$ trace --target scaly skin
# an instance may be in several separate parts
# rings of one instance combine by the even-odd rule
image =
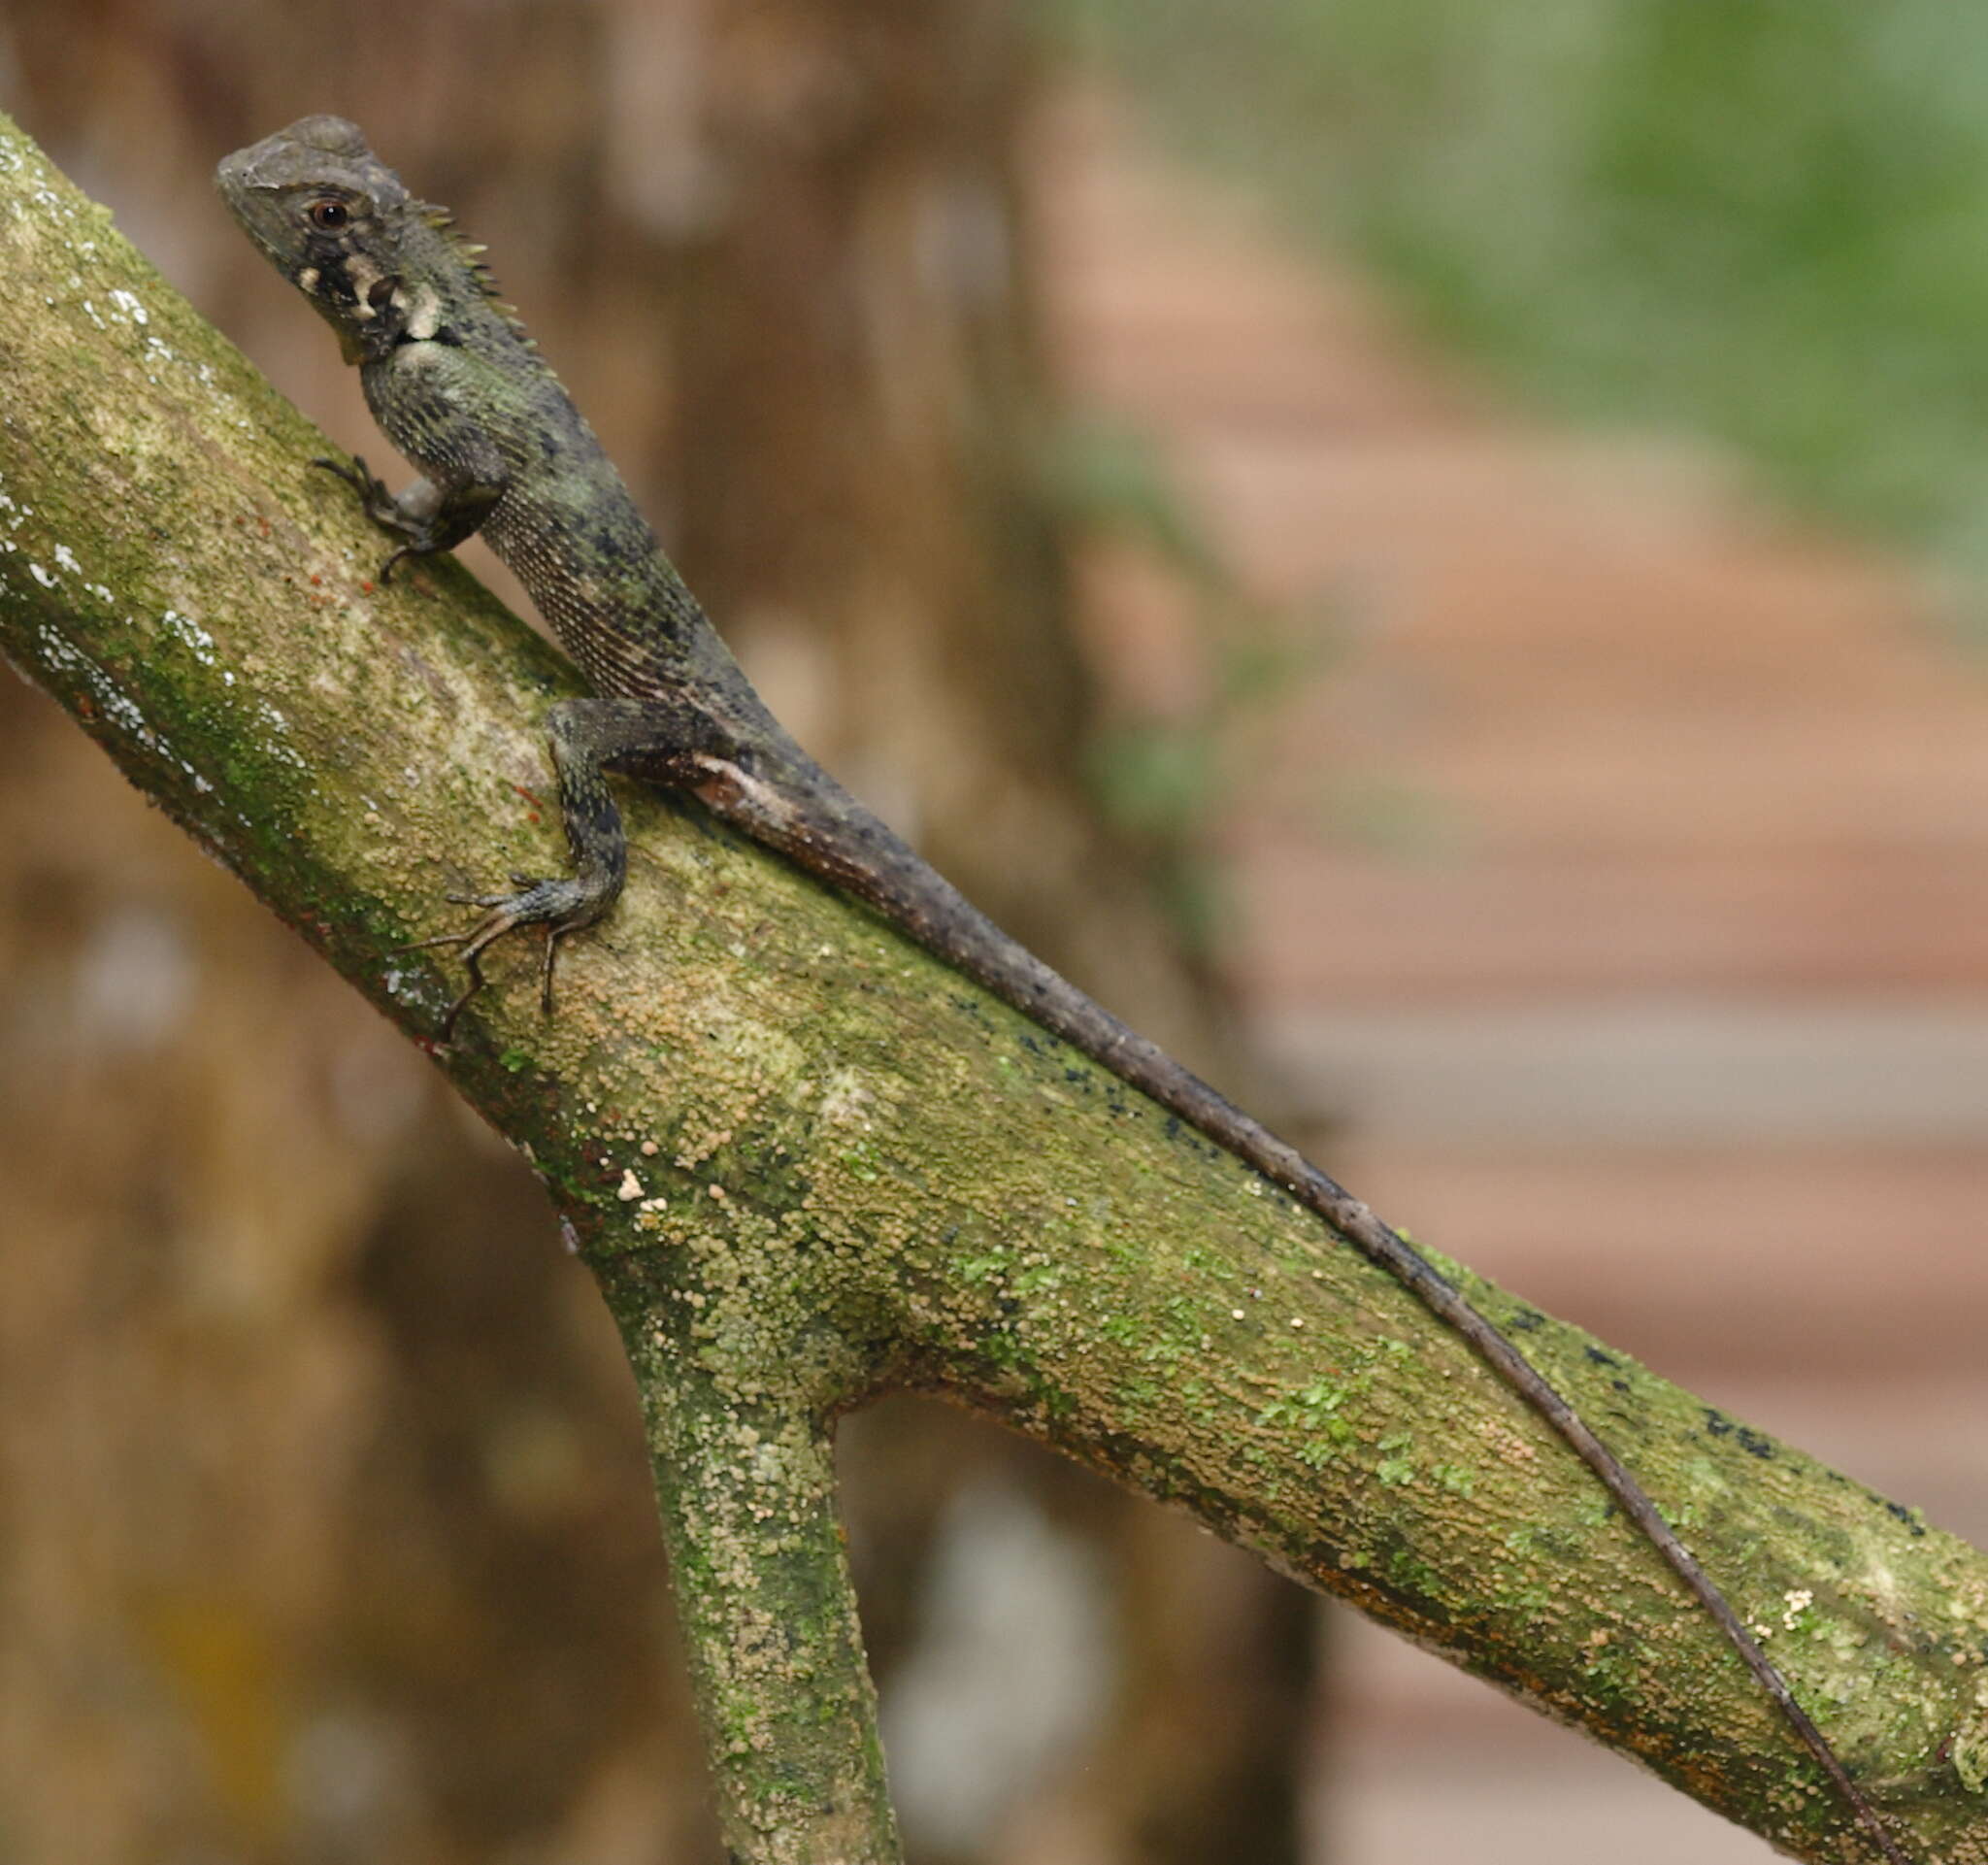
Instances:
[[[1906,1865],[1905,1855],[1728,1602],[1626,1469],[1513,1346],[1410,1246],[1342,1186],[1007,937],[812,762],[765,709],[666,555],[600,445],[443,211],[415,200],[348,121],[315,116],[225,159],[215,177],[222,198],[259,248],[335,328],[383,432],[424,476],[396,498],[360,462],[319,462],[351,483],[369,516],[401,541],[381,575],[403,556],[447,550],[479,531],[518,577],[598,695],[554,705],[547,726],[574,872],[473,900],[487,911],[470,931],[426,943],[462,946],[470,982],[446,1017],[444,1037],[482,983],[480,955],[506,933],[537,924],[547,929],[542,990],[547,1009],[557,942],[607,914],[625,881],[625,838],[605,774],[613,770],[689,791],[713,813],[850,895],[1296,1196],[1455,1329],[1574,1449],[1707,1611],[1838,1787],[1885,1859]]]

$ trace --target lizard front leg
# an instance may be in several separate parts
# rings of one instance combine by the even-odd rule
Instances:
[[[319,457],[310,463],[333,474],[355,491],[365,514],[376,525],[405,540],[381,564],[378,579],[384,584],[401,558],[448,550],[471,536],[481,526],[505,489],[502,481],[473,480],[446,489],[424,477],[416,480],[398,496],[371,472],[362,456],[354,455],[349,463]]]
[[[441,1041],[448,1042],[461,1010],[485,986],[480,956],[507,934],[540,924],[547,929],[541,975],[541,1006],[550,1012],[556,950],[565,936],[594,924],[613,907],[625,883],[627,853],[621,817],[608,782],[609,771],[622,771],[679,786],[690,781],[726,737],[708,713],[686,701],[577,698],[557,702],[547,716],[547,738],[557,778],[561,816],[575,865],[567,877],[513,876],[513,892],[449,897],[489,911],[468,931],[418,942],[411,949],[456,946],[461,949],[469,982],[442,1019]]]

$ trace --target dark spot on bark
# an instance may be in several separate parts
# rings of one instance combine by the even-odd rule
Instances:
[[[1621,1363],[1618,1359],[1597,1347],[1589,1344],[1585,1349],[1586,1357],[1595,1364],[1618,1369]]]
[[[1731,1419],[1714,1408],[1705,1408],[1706,1429],[1715,1437],[1734,1437],[1739,1446],[1749,1454],[1764,1460],[1770,1460],[1776,1454],[1772,1441],[1757,1432]]]
[[[1508,1331],[1529,1332],[1538,1330],[1544,1325],[1544,1315],[1537,1309],[1522,1307],[1514,1312],[1508,1323]]]

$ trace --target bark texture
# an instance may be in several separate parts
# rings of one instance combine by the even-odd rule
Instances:
[[[617,1474],[642,1452],[617,1345],[522,1174],[404,1049],[94,765],[50,706],[0,683],[0,755],[6,756],[0,1069],[47,1089],[0,1124],[50,1248],[8,1313],[20,1344],[0,1365],[17,1488],[50,1515],[92,1510],[103,1561],[0,1577],[16,1624],[35,1627],[31,1714],[0,1748],[0,1799],[63,1832],[70,1758],[88,1751],[95,1820],[135,1855],[184,1846],[430,1862],[537,1846],[547,1855],[712,1857],[683,1707],[655,1685],[670,1629],[646,1503]],[[213,157],[315,107],[351,114],[479,234],[754,675],[817,749],[1033,947],[1259,1107],[1148,882],[1150,850],[1177,851],[1173,820],[1136,842],[1104,824],[1080,764],[1098,730],[1058,587],[1072,500],[1042,455],[1057,415],[1038,376],[1023,163],[1039,33],[1002,0],[524,0],[496,14],[357,0],[334,13],[104,0],[83,62],[61,0],[10,6],[0,96],[343,446],[369,444],[354,376],[209,198]],[[923,1607],[960,1498],[994,1471],[1018,1514],[1052,1510],[1115,1580],[1082,1728],[1033,1742],[1034,1764],[976,1751],[977,1814],[909,1834],[927,1865],[1040,1865],[1077,1828],[1100,1861],[1196,1860],[1204,1833],[1282,1832],[1259,1865],[1290,1865],[1310,1705],[1305,1596],[1225,1547],[968,1419],[917,1403],[873,1414],[839,1446],[871,1651],[881,1681],[935,1648]],[[135,1237],[152,1267],[138,1297],[101,1318],[131,1390],[92,1417],[86,1455],[40,1424],[75,1409],[48,1324],[128,1261]],[[202,1638],[155,1649],[116,1603],[141,1590],[256,1654],[208,1715]],[[169,1542],[116,1469],[144,1469],[166,1490],[188,1444],[260,1504],[245,1526],[221,1484],[192,1486]],[[1222,1627],[1163,1610],[1141,1576],[1163,1563],[1246,1597]],[[161,985],[135,1040],[87,1009],[107,966]],[[1154,1692],[1187,1676],[1191,1758],[1156,1764]],[[348,1454],[301,1464],[287,1453],[293,1411]],[[309,1790],[320,1749],[371,1791]],[[216,1782],[254,1782],[252,1818]],[[910,1810],[935,1804],[907,1757]],[[1006,1720],[1040,1729],[1037,1705],[1015,1700]],[[87,1679],[118,1676],[114,1714]],[[366,1558],[292,1558],[359,1543]]]
[[[786,1858],[767,1834],[815,1830],[831,1857],[888,1857],[885,1824],[835,1796],[876,1797],[860,1714],[826,1756],[783,1734],[778,1684],[829,1712],[859,1709],[867,1690],[821,1546],[822,1431],[838,1413],[894,1385],[942,1392],[1153,1494],[1617,1748],[1804,1858],[1857,1857],[1842,1815],[1721,1643],[1558,1446],[1404,1294],[1237,1163],[855,911],[687,813],[635,799],[631,894],[611,927],[569,953],[558,1018],[538,1018],[525,952],[444,1065],[460,1094],[529,1156],[599,1277],[644,1389],[662,1486],[696,1519],[676,1581],[704,1657],[704,1709],[733,1845]],[[534,720],[568,682],[549,654],[451,565],[375,590],[377,542],[300,462],[325,447],[10,127],[0,134],[0,265],[15,312],[0,339],[0,642],[126,770],[412,1037],[430,1029],[451,987],[443,968],[397,948],[438,928],[440,893],[556,860]],[[1988,1638],[1988,1560],[1529,1307],[1465,1277],[1470,1291],[1600,1425],[1720,1577],[1862,1779],[1929,1860],[1988,1858],[1988,1717],[1976,1689]],[[754,1675],[716,1677],[719,1643]],[[759,1483],[766,1513],[735,1508]]]

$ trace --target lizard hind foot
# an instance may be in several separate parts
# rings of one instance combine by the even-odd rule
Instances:
[[[483,952],[508,934],[537,925],[545,926],[547,935],[541,972],[541,1009],[550,1014],[554,969],[558,946],[565,936],[591,923],[601,916],[602,904],[594,890],[576,878],[541,879],[513,875],[518,890],[510,893],[447,896],[452,903],[486,908],[485,915],[468,929],[413,942],[400,949],[460,949],[468,982],[444,1015],[438,1040],[447,1045],[461,1012],[488,983],[480,966]]]

